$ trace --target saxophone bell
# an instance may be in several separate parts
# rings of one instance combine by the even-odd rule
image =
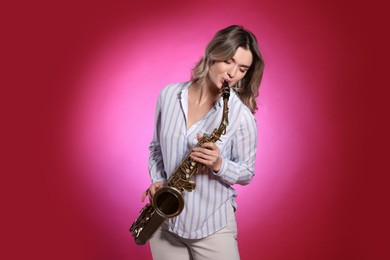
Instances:
[[[161,216],[165,218],[171,218],[179,215],[182,211],[184,207],[184,202],[183,197],[180,191],[174,187],[168,186],[164,186],[156,191],[155,195],[153,197],[152,203],[153,207],[157,213]]]

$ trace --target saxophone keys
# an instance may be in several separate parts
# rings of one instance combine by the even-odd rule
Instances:
[[[188,192],[190,192],[195,189],[196,185],[195,182],[191,181],[189,181],[186,183],[185,184],[183,188]]]
[[[187,168],[185,170],[185,179],[188,179],[190,176],[190,170],[191,169]]]

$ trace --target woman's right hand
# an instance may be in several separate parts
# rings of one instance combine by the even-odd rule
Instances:
[[[153,197],[157,190],[163,187],[164,185],[164,183],[162,182],[158,182],[151,184],[145,192],[144,191],[141,197],[141,201],[143,202],[147,196],[149,197],[149,201],[152,202]]]

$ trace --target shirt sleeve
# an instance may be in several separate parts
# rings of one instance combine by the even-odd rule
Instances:
[[[231,153],[231,158],[222,158],[222,165],[220,171],[213,174],[219,177],[225,182],[230,185],[236,184],[245,185],[250,183],[254,175],[254,170],[256,157],[257,141],[258,138],[257,133],[257,124],[255,119],[252,114],[245,113],[241,118],[239,126],[232,140]]]
[[[157,101],[155,116],[154,135],[149,147],[150,155],[149,154],[148,167],[149,173],[152,183],[158,182],[162,182],[166,181],[166,175],[164,169],[163,157],[162,156],[160,141],[161,119],[161,105],[162,95],[161,92]]]

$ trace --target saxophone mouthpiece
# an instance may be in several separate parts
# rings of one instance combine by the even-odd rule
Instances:
[[[228,99],[230,95],[230,88],[228,82],[225,80],[222,85],[222,96],[225,100],[225,98]]]
[[[222,88],[226,87],[226,85],[229,86],[229,85],[228,81],[224,80],[222,86]]]

